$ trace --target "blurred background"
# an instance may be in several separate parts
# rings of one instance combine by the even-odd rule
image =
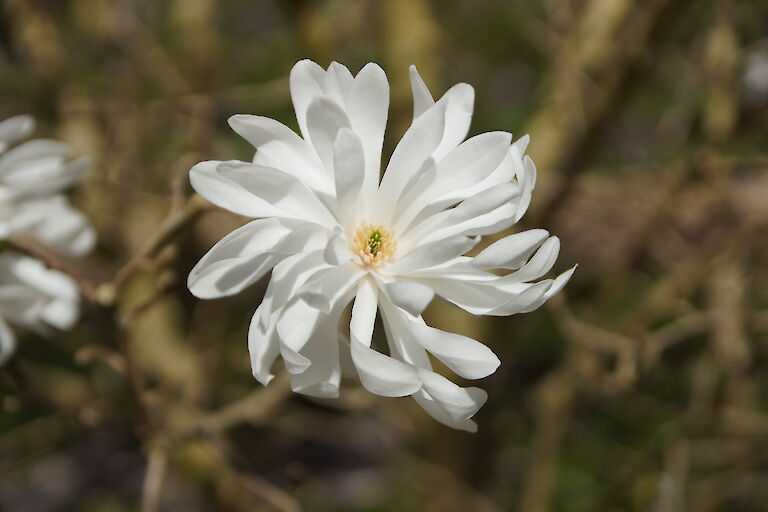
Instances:
[[[0,119],[27,112],[40,121],[36,135],[63,139],[93,160],[92,172],[72,195],[100,232],[98,252],[85,260],[66,262],[90,293],[78,328],[46,338],[25,333],[14,361],[0,370],[0,510],[14,512],[302,511],[768,511],[768,3],[763,0],[516,0],[387,0],[1,0],[0,9]],[[270,115],[296,129],[286,78],[294,62],[307,56],[325,66],[337,59],[356,72],[369,60],[384,66],[393,90],[385,155],[411,121],[408,64],[416,64],[435,97],[460,80],[474,85],[477,99],[471,134],[498,129],[532,136],[530,152],[540,171],[531,209],[517,230],[544,226],[564,242],[556,271],[580,264],[565,292],[535,313],[505,318],[475,318],[437,300],[426,313],[429,324],[484,340],[504,362],[498,372],[478,384],[490,393],[475,435],[452,431],[431,419],[409,399],[379,399],[350,382],[336,401],[322,401],[291,394],[282,376],[264,389],[250,375],[245,331],[266,283],[227,300],[195,301],[185,288],[186,273],[211,245],[245,220],[191,201],[186,172],[196,162],[209,159],[250,159],[253,149],[225,124],[231,113]]]

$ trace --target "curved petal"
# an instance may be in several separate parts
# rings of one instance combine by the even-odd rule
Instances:
[[[481,389],[476,387],[462,388],[439,374],[425,370],[420,370],[419,375],[423,384],[423,390],[431,396],[435,401],[448,415],[454,422],[460,422],[469,419],[480,409],[487,399],[487,393]]]
[[[473,113],[474,99],[474,89],[469,85],[464,83],[460,83],[455,85],[448,90],[440,101],[448,101],[445,119],[445,128],[442,140],[440,144],[433,154],[434,158],[439,161],[460,144],[466,137],[470,126]]]
[[[14,217],[11,221],[12,231],[19,232],[25,232],[36,238],[56,251],[66,255],[77,256],[86,254],[92,250],[96,242],[96,233],[84,215],[72,207],[64,196],[28,199],[17,203]]]
[[[422,390],[413,395],[414,400],[432,417],[439,422],[451,428],[468,432],[473,433],[477,432],[477,424],[471,420],[456,421],[452,419],[444,409],[425,391]]]
[[[423,246],[411,252],[382,270],[384,272],[389,275],[405,274],[437,265],[461,255],[473,248],[479,241],[479,237],[473,238],[461,236],[460,236],[437,241],[431,244]]]
[[[275,120],[260,116],[238,114],[230,117],[228,121],[233,130],[253,145],[257,150],[258,159],[261,164],[277,168],[295,177],[313,190],[324,193],[331,193],[333,185],[330,174],[324,170],[323,165],[310,144],[300,137],[289,128]]]
[[[409,75],[413,97],[413,118],[414,120],[420,116],[430,108],[435,102],[425,83],[420,76],[415,66],[411,65],[409,69]]]
[[[338,265],[346,262],[352,259],[353,255],[349,247],[344,234],[341,228],[337,226],[334,230],[332,235],[329,239],[324,252],[324,260],[330,265]]]
[[[402,309],[415,316],[420,315],[433,299],[434,295],[434,291],[426,285],[414,281],[402,280],[397,280],[384,285],[384,289],[386,294],[393,304]]]
[[[529,282],[540,278],[550,271],[556,261],[560,247],[559,237],[553,236],[547,239],[538,249],[530,260],[518,270],[507,275],[500,279],[500,283],[517,282]]]
[[[230,233],[212,247],[194,267],[188,276],[188,286],[193,295],[199,298],[216,298],[235,294],[254,283],[278,262],[291,254],[318,247],[323,243],[324,234],[315,226],[271,218],[255,220]]]
[[[400,212],[395,223],[397,231],[404,231],[411,223],[419,221],[453,204],[449,202],[441,201],[442,196],[458,190],[467,189],[480,182],[491,174],[505,158],[511,141],[511,134],[504,132],[488,132],[473,137],[463,142],[448,155],[439,161],[435,167],[423,175],[420,180],[406,191],[399,202],[398,208]]]
[[[25,137],[32,133],[34,129],[35,123],[34,119],[28,115],[18,115],[0,122],[0,152],[5,151],[9,144],[17,140]]]
[[[531,229],[502,238],[489,246],[472,259],[471,266],[480,269],[506,269],[515,270],[523,266],[534,251],[539,248],[549,236],[548,230],[540,229]]]
[[[369,63],[361,69],[355,78],[348,95],[347,102],[347,111],[354,131],[360,138],[365,154],[365,177],[363,190],[367,199],[371,201],[379,182],[382,147],[388,114],[389,100],[389,86],[385,72],[377,64]]]
[[[265,387],[274,377],[270,372],[270,368],[279,354],[279,346],[274,327],[265,329],[260,322],[262,314],[262,309],[268,307],[263,302],[257,309],[251,320],[248,333],[248,346],[253,376]]]
[[[1,366],[10,359],[15,350],[16,344],[16,339],[13,332],[5,321],[0,316],[0,366]],[[0,124],[0,128],[2,128],[2,124]]]
[[[336,209],[337,217],[347,230],[351,230],[355,228],[352,224],[357,215],[356,208],[358,197],[363,187],[365,178],[365,157],[360,139],[349,129],[340,129],[334,145],[334,172],[336,196]]]
[[[220,163],[216,170],[221,175],[250,193],[254,202],[265,208],[265,213],[273,209],[285,212],[292,217],[321,224],[331,228],[337,224],[335,219],[314,193],[295,177],[278,169],[245,162],[231,161]],[[279,215],[253,215],[257,216],[281,216]]]
[[[350,328],[350,341],[352,358],[363,386],[370,392],[378,395],[391,397],[412,395],[422,387],[416,368],[380,353],[370,348],[377,307],[377,294],[375,285],[369,280],[364,280],[359,286],[353,307]]]
[[[479,379],[494,373],[500,364],[498,357],[489,348],[478,341],[461,335],[447,332],[426,325],[421,317],[413,317],[402,311],[401,318],[403,327],[411,338],[439,359],[460,376],[469,379]]]
[[[309,137],[306,122],[306,112],[309,105],[314,98],[324,92],[325,72],[318,64],[308,59],[304,59],[296,63],[290,72],[289,81],[291,97],[300,129],[305,138]]]
[[[340,130],[344,128],[350,128],[350,122],[345,112],[338,103],[329,97],[322,95],[313,99],[307,110],[307,128],[309,138],[325,168],[329,175],[333,172],[334,158],[334,144]]]
[[[377,203],[383,208],[390,208],[386,215],[391,215],[394,207],[412,175],[417,172],[432,154],[441,142],[444,129],[446,105],[446,101],[439,101],[413,123],[406,132],[398,144],[393,153],[382,179],[377,198]]]

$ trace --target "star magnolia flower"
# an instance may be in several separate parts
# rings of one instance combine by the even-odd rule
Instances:
[[[81,213],[73,209],[62,192],[81,178],[88,168],[88,161],[83,158],[69,160],[71,151],[68,145],[56,141],[44,139],[31,140],[8,150],[11,143],[30,134],[34,126],[34,120],[28,116],[16,116],[0,123],[0,241],[18,232],[30,235],[59,252],[70,255],[81,255],[90,251],[95,243],[95,232]]]
[[[189,171],[193,188],[211,202],[241,215],[258,218],[226,236],[203,257],[189,275],[189,289],[201,299],[233,295],[273,270],[266,294],[251,321],[248,338],[254,377],[265,385],[271,380],[270,366],[281,355],[296,392],[319,397],[337,397],[341,373],[356,372],[366,390],[385,397],[412,396],[432,417],[454,428],[474,431],[477,425],[470,419],[486,400],[486,393],[476,387],[462,388],[432,370],[429,353],[463,378],[476,379],[492,374],[500,364],[496,355],[481,342],[427,326],[420,315],[436,293],[472,314],[509,315],[534,310],[566,284],[573,268],[553,280],[536,281],[551,269],[559,250],[559,240],[540,228],[502,238],[474,257],[465,256],[484,235],[495,233],[516,223],[527,209],[535,182],[535,166],[525,153],[527,136],[513,143],[509,132],[489,132],[464,140],[471,121],[474,93],[470,85],[458,84],[435,102],[414,67],[410,67],[414,104],[413,122],[396,148],[379,183],[380,161],[389,101],[389,85],[381,67],[368,63],[355,77],[341,64],[332,63],[327,71],[307,59],[296,64],[290,75],[290,89],[302,138],[272,118],[238,114],[229,119],[230,126],[258,149],[252,162],[210,161],[197,164]],[[388,345],[388,355],[372,347],[372,337],[377,310],[381,315]],[[348,338],[339,325],[345,309],[354,298]],[[492,274],[491,269],[514,270],[503,277]]]
[[[45,333],[48,326],[64,329],[70,329],[77,318],[79,309],[79,297],[76,285],[69,277],[57,271],[46,268],[40,261],[6,249],[0,256],[0,366],[12,355],[16,343],[15,336],[8,323]]]

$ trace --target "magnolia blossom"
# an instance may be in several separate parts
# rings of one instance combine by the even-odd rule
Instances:
[[[70,255],[81,255],[90,251],[95,243],[95,232],[81,213],[72,208],[63,192],[81,178],[88,168],[88,161],[84,158],[71,159],[71,148],[64,143],[47,139],[35,139],[9,149],[11,143],[29,135],[34,127],[34,121],[30,116],[22,115],[0,122],[0,241],[14,234],[23,233],[30,235],[59,252]]]
[[[46,268],[39,260],[10,251],[4,251],[0,256],[0,365],[4,363],[15,348],[15,336],[7,323],[10,323],[42,333],[46,332],[48,326],[66,330],[72,327],[78,316],[79,306],[79,296],[77,288],[72,279],[60,272]]]
[[[466,255],[484,236],[510,227],[522,217],[529,204],[536,177],[535,165],[525,154],[528,136],[515,141],[505,132],[484,133],[465,140],[472,116],[474,93],[469,84],[456,84],[436,102],[413,66],[410,71],[414,105],[413,122],[396,147],[379,181],[382,146],[389,104],[389,86],[383,69],[368,63],[356,76],[336,62],[326,70],[306,59],[295,64],[290,76],[291,94],[302,137],[272,118],[240,114],[230,118],[229,125],[257,149],[253,161],[204,161],[190,169],[193,188],[216,205],[255,219],[222,239],[196,264],[189,277],[189,289],[200,299],[236,294],[272,270],[265,296],[252,318],[248,338],[253,374],[264,386],[273,378],[269,367],[281,355],[296,392],[318,397],[337,397],[341,375],[358,375],[363,386],[372,393],[388,397],[411,396],[435,419],[457,429],[477,430],[471,418],[488,397],[479,387],[463,388],[432,370],[429,353],[464,379],[480,379],[493,373],[501,363],[495,354],[479,341],[428,326],[420,316],[435,294],[475,315],[510,315],[534,310],[565,286],[574,269],[553,278],[537,281],[552,268],[559,250],[559,239],[538,228],[502,238],[472,257]],[[374,347],[372,340],[377,311],[383,323],[387,347]],[[354,300],[348,329],[340,324],[348,305]],[[511,271],[502,277],[489,271],[494,268]]]
[[[78,317],[79,299],[76,285],[68,276],[45,267],[42,262],[4,248],[2,241],[13,235],[23,234],[32,237],[56,251],[69,255],[81,255],[91,250],[95,241],[95,232],[83,215],[71,207],[63,191],[81,177],[88,167],[86,159],[70,159],[71,150],[67,145],[53,140],[39,139],[26,142],[9,149],[12,143],[29,135],[34,127],[34,120],[28,116],[17,116],[0,123],[0,365],[7,360],[15,346],[15,337],[8,323],[45,333],[48,326],[64,329],[70,328]]]

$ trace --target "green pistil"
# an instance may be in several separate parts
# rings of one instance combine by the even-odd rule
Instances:
[[[369,236],[367,242],[371,252],[375,256],[381,249],[382,233],[378,230],[374,230]]]

